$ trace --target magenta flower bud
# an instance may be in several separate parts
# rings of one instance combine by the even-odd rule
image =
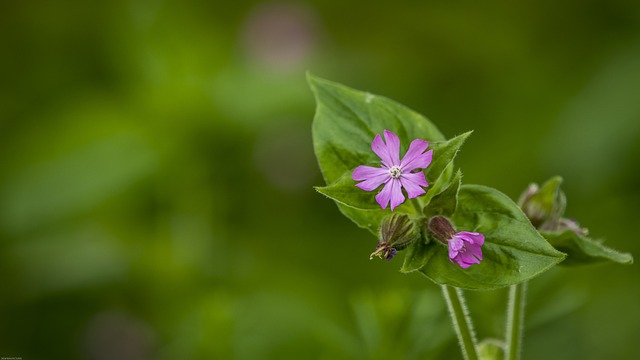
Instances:
[[[484,243],[484,235],[480,233],[470,232],[458,232],[448,242],[449,257],[452,264],[454,261],[462,268],[467,268],[474,264],[479,264],[482,259],[482,252],[481,247]]]
[[[456,263],[462,268],[467,268],[474,264],[479,264],[483,257],[481,247],[484,243],[484,234],[473,232],[456,232],[453,226],[448,219],[442,216],[435,216],[429,220],[428,228],[434,238],[447,245],[449,258],[452,263]]]
[[[428,141],[417,139],[412,141],[404,157],[400,161],[400,141],[397,135],[390,131],[384,130],[384,142],[379,134],[375,136],[372,145],[372,150],[381,160],[381,168],[362,165],[357,167],[352,174],[352,179],[359,182],[356,186],[366,191],[372,191],[384,184],[383,189],[374,197],[383,210],[390,204],[391,211],[404,202],[405,198],[402,191],[403,187],[410,200],[426,193],[424,189],[429,186],[426,180],[424,172],[420,170],[428,167],[432,160],[433,150],[426,151],[429,145]]]

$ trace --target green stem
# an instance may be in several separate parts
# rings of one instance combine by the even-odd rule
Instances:
[[[512,360],[517,360],[520,358],[523,329],[525,306],[525,301],[527,286],[527,282],[525,282],[510,286],[506,331],[506,340],[505,359]]]
[[[442,289],[452,320],[462,351],[463,355],[466,360],[477,360],[478,356],[476,348],[476,342],[471,320],[468,313],[464,300],[463,294],[460,289],[442,285]]]

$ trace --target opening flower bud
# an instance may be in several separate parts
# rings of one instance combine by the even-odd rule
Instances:
[[[456,263],[462,268],[467,268],[474,264],[479,264],[483,257],[481,248],[484,243],[484,234],[473,232],[457,232],[449,220],[442,216],[434,216],[429,220],[428,229],[432,236],[448,247],[448,252],[449,258],[452,263]]]
[[[376,256],[388,261],[396,255],[397,251],[404,249],[420,237],[420,232],[414,221],[410,219],[408,215],[404,214],[394,214],[383,219],[380,229],[380,240],[375,251],[371,254],[370,259]]]

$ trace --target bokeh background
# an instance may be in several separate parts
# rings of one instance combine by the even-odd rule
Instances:
[[[461,358],[438,287],[416,274],[400,275],[401,258],[389,262],[368,260],[377,240],[342,217],[333,203],[311,190],[322,182],[313,153],[310,132],[315,103],[305,81],[305,71],[400,101],[432,119],[448,137],[476,129],[456,161],[465,174],[464,182],[494,186],[514,198],[532,181],[541,182],[556,174],[564,177],[569,216],[577,219],[611,247],[640,255],[637,227],[640,199],[640,2],[628,0],[510,1],[301,1],[289,2],[165,0],[59,1],[4,1],[0,3],[0,354],[28,359],[454,359]],[[610,265],[551,269],[530,283],[523,359],[636,359],[640,334],[640,290],[638,266]],[[500,337],[503,332],[506,290],[469,293],[470,308],[480,337]]]

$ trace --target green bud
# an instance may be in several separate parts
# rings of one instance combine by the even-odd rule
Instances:
[[[547,227],[551,224],[556,224],[564,214],[566,207],[566,198],[564,194],[560,189],[560,185],[562,182],[562,177],[554,177],[549,180],[539,188],[537,184],[530,184],[528,188],[520,197],[518,204],[534,226],[539,229],[543,228],[546,223]]]
[[[579,235],[586,236],[588,232],[587,228],[582,228],[578,222],[563,217],[566,207],[566,195],[559,189],[563,178],[555,177],[546,182],[540,189],[537,184],[531,184],[528,188],[520,197],[518,204],[534,226],[539,230],[550,232],[562,232],[566,230],[570,230]]]
[[[382,221],[380,229],[380,240],[375,251],[371,254],[370,259],[376,256],[384,259],[389,260],[400,250],[405,248],[420,237],[420,233],[419,228],[414,221],[410,219],[407,214],[395,214],[385,217]]]

